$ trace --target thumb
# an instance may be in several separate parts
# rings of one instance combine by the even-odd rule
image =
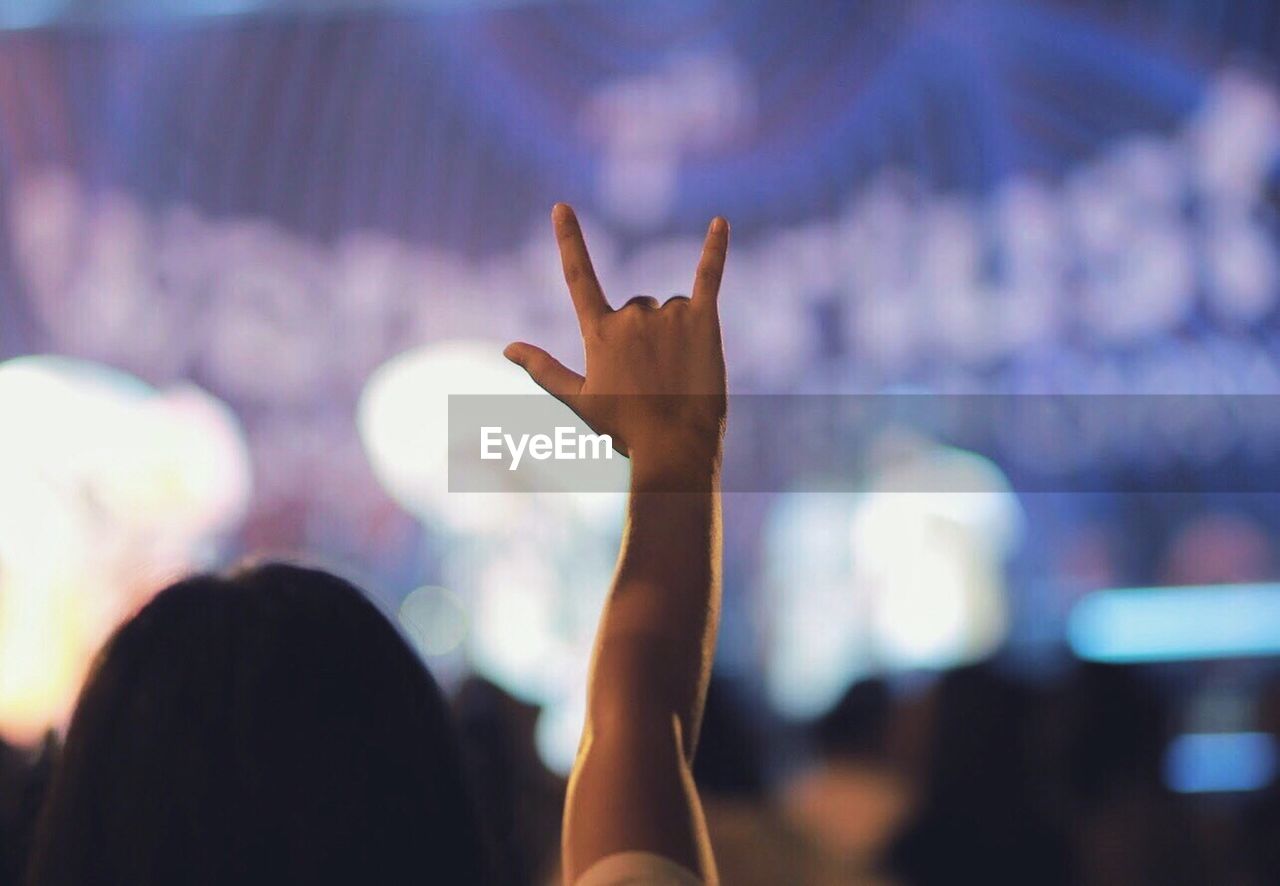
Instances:
[[[503,352],[507,359],[524,369],[536,384],[568,405],[570,399],[581,391],[584,381],[583,377],[565,366],[541,348],[522,342],[515,342],[508,345]]]

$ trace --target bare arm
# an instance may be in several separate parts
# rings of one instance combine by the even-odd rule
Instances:
[[[565,877],[570,883],[597,861],[615,852],[642,850],[663,855],[715,882],[716,873],[691,770],[719,620],[721,548],[719,474],[727,392],[716,299],[728,243],[728,225],[720,218],[711,223],[690,299],[674,299],[659,307],[653,299],[633,299],[616,312],[609,307],[594,274],[576,218],[567,206],[557,205],[553,217],[567,281],[582,331],[586,356],[586,377],[573,373],[542,350],[519,342],[505,352],[542,386],[574,409],[597,433],[608,433],[631,458],[631,492],[618,566],[597,634],[589,685],[587,723],[571,779],[565,815],[563,854]]]

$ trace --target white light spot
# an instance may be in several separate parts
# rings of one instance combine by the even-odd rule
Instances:
[[[425,586],[412,591],[403,601],[398,612],[398,620],[420,653],[425,656],[437,656],[446,654],[459,647],[467,633],[468,619],[464,605],[457,595],[442,587]]]

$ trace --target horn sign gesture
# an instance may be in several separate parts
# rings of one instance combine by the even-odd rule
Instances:
[[[526,370],[535,382],[574,410],[597,433],[611,435],[617,450],[633,459],[718,456],[725,421],[726,383],[717,301],[728,246],[729,226],[722,217],[711,221],[693,283],[692,297],[674,296],[661,305],[650,296],[636,296],[617,309],[611,308],[597,279],[578,220],[568,204],[556,204],[552,216],[565,278],[579,322],[585,353],[585,376],[577,374],[539,347],[518,341],[505,348],[506,357]]]

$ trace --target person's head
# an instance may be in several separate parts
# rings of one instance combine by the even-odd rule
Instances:
[[[270,564],[225,578],[198,575],[162,591],[107,642],[82,692],[40,824],[30,881],[33,885],[82,883],[121,884],[272,882],[472,883],[484,879],[482,842],[463,777],[446,700],[416,655],[379,610],[349,583],[321,571]]]
[[[765,791],[765,754],[757,724],[737,683],[724,675],[713,674],[709,682],[700,732],[698,750],[693,767],[695,779],[701,790],[711,795],[744,799],[760,799]]]
[[[927,789],[931,803],[944,806],[998,806],[1014,810],[1016,800],[1024,798],[1029,788],[1029,766],[1028,727],[1034,699],[1028,689],[998,672],[990,662],[949,670],[936,685],[933,703],[932,749]]]
[[[1143,675],[1132,666],[1089,663],[1078,667],[1059,701],[1058,728],[1063,775],[1073,800],[1087,808],[1103,804],[1118,792],[1138,787],[1162,790],[1161,760],[1169,735],[1167,711],[1155,688],[1143,680]]]
[[[893,701],[888,685],[883,679],[869,678],[853,683],[834,706],[811,725],[810,732],[817,751],[825,759],[879,759],[887,756],[887,734],[893,714]]]

